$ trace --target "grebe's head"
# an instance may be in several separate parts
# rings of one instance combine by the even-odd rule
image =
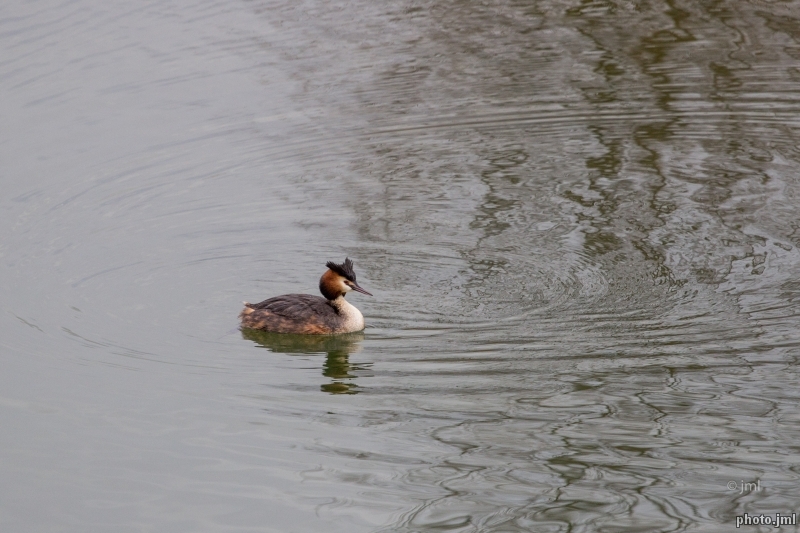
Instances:
[[[327,300],[333,300],[349,292],[354,290],[361,293],[372,296],[371,294],[359,286],[356,281],[356,275],[353,269],[353,265],[352,261],[346,258],[343,264],[337,264],[329,261],[326,265],[328,269],[320,279],[319,287],[322,294]]]

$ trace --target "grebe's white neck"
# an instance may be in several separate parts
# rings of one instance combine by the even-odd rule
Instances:
[[[343,327],[346,332],[362,331],[365,327],[363,315],[357,308],[345,300],[344,295],[342,295],[332,300],[328,301],[336,310],[343,320]]]

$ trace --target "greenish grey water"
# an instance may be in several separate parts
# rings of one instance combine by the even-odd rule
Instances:
[[[0,287],[3,297],[0,319],[0,522],[4,531],[456,531],[460,532],[731,531],[738,516],[797,512],[800,312],[800,6],[795,2],[347,2],[74,2],[9,3],[0,8],[0,184]],[[353,258],[360,283],[376,296],[349,296],[368,319],[365,333],[339,338],[297,338],[233,330],[241,303],[287,292],[314,292],[325,261]]]

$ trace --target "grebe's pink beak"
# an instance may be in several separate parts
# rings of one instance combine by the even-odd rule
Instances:
[[[373,295],[364,289],[360,287],[357,283],[353,283],[352,286],[353,290],[354,290],[363,294],[371,296]]]

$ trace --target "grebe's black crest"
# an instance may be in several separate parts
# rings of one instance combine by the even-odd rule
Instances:
[[[326,265],[329,269],[338,274],[355,283],[356,281],[356,275],[353,269],[353,262],[348,258],[346,258],[343,264],[337,264],[331,261],[327,262]]]

